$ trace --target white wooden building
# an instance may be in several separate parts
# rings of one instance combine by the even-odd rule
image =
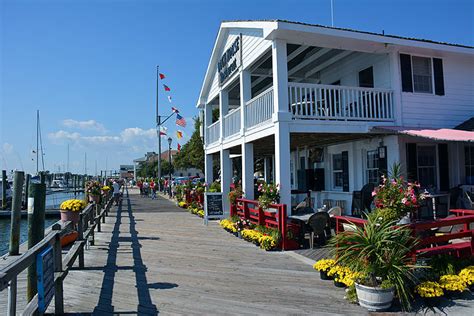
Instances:
[[[240,157],[243,189],[247,198],[254,199],[255,168],[263,166],[265,180],[280,184],[281,202],[290,205],[296,202],[291,190],[310,191],[316,206],[321,206],[324,200],[343,201],[345,214],[350,214],[352,193],[368,182],[378,182],[380,173],[396,162],[400,162],[404,171],[411,178],[419,180],[423,186],[432,186],[444,191],[459,184],[474,184],[474,132],[455,130],[453,128],[474,116],[474,51],[473,47],[284,21],[231,21],[222,23],[214,46],[197,105],[204,112],[206,182],[214,181],[213,164],[220,164],[222,191],[227,194],[234,174],[232,157]]]

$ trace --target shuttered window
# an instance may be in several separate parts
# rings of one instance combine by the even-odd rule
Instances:
[[[417,157],[418,175],[418,179],[422,187],[437,187],[437,180],[436,157],[436,149],[435,145],[417,145]]]
[[[413,86],[414,92],[425,93],[433,93],[432,84],[432,71],[431,58],[412,56]]]
[[[400,54],[400,61],[402,85],[402,92],[412,92],[432,94],[433,92],[437,95],[445,95],[444,82],[443,62],[442,59],[416,56],[412,56],[407,54]]]

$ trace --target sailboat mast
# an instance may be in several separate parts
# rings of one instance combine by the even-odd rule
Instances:
[[[67,168],[65,172],[69,172],[69,142],[67,145]]]
[[[36,172],[38,175],[39,167],[39,110],[37,110],[37,119],[36,126],[37,124],[36,139]]]

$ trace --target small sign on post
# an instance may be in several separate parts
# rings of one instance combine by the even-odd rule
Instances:
[[[204,222],[207,226],[209,218],[210,219],[221,219],[224,217],[224,213],[222,197],[222,193],[220,192],[214,193],[206,192],[204,198],[204,212],[205,210],[204,218]]]
[[[51,301],[54,294],[54,265],[53,248],[50,246],[37,255],[37,274],[38,280],[37,284],[38,294],[38,309],[39,313],[44,313],[48,306]]]

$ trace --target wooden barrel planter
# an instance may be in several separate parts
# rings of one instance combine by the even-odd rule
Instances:
[[[385,289],[373,287],[370,287],[355,283],[356,291],[359,303],[359,305],[366,308],[370,311],[383,311],[387,310],[391,307],[394,295],[394,288]]]

